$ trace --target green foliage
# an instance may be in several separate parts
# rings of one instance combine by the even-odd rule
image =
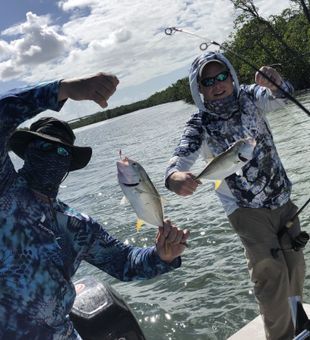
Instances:
[[[276,67],[283,77],[290,80],[293,84],[296,90],[310,88],[310,24],[305,13],[305,7],[300,6],[296,9],[287,8],[278,16],[272,16],[267,19],[260,17],[257,9],[254,4],[253,0],[231,0],[239,14],[235,21],[235,31],[223,46],[225,54],[234,66],[239,77],[240,83],[253,83],[255,71],[246,63],[242,61],[242,58],[248,61],[253,65],[258,68],[264,65],[282,64]],[[188,103],[193,103],[190,91],[188,79],[184,78],[179,80],[164,90],[157,92],[145,100],[96,113],[92,115],[70,123],[73,128],[79,127],[132,112],[141,109],[173,101],[183,100]],[[304,0],[293,0],[297,3],[304,4]]]
[[[243,26],[232,35],[226,45],[227,50],[243,56],[253,64],[258,67],[263,65],[282,64],[276,67],[283,77],[290,80],[297,90],[310,87],[310,26],[306,18],[303,13],[287,9],[279,16],[271,16],[268,22],[272,29],[264,23],[255,17],[243,24]],[[238,72],[241,82],[249,83],[253,82],[254,73],[252,68],[243,63],[238,56],[227,53],[227,55]],[[281,40],[276,39],[272,30],[281,36]]]

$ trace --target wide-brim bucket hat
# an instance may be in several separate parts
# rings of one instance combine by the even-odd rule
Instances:
[[[69,171],[72,171],[80,169],[86,166],[91,159],[92,151],[91,147],[82,147],[73,145],[76,138],[71,128],[67,122],[51,117],[44,117],[33,123],[28,130],[18,129],[10,136],[9,145],[10,150],[17,154],[20,158],[24,159],[24,153],[30,142],[38,137],[45,140],[58,143],[70,147],[72,158]]]

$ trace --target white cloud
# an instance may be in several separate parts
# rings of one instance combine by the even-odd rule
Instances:
[[[97,2],[96,0],[73,0],[69,1],[65,0],[62,0],[58,2],[58,6],[64,10],[65,11],[70,11],[78,9],[85,7],[94,6],[98,3]]]
[[[0,43],[0,48],[4,50],[0,65],[1,79],[12,78],[17,75],[22,76],[30,74],[34,77],[37,77],[36,70],[31,68],[34,66],[53,61],[53,59],[63,56],[70,46],[70,39],[57,33],[57,26],[48,26],[49,22],[49,17],[40,17],[35,14],[28,12],[26,15],[26,22],[18,26],[15,26],[2,32],[2,36],[18,36],[8,43],[3,40]],[[15,72],[11,72],[13,68]]]
[[[58,4],[61,9],[70,15],[70,19],[60,27],[54,24],[51,16],[38,16],[34,13],[28,12],[24,23],[12,27],[1,33],[7,40],[0,40],[0,77],[4,79],[21,78],[28,82],[35,82],[40,80],[70,77],[101,71],[115,73],[120,79],[120,90],[133,87],[190,65],[193,59],[200,53],[199,46],[202,40],[189,35],[177,33],[172,36],[165,36],[164,29],[169,26],[181,27],[212,40],[223,42],[232,31],[234,14],[233,6],[229,0],[114,0],[61,0]],[[288,5],[288,0],[256,0],[257,5],[263,15],[276,14]],[[119,99],[119,104],[123,104],[125,96]]]
[[[259,10],[259,13],[265,17],[267,17],[271,15],[280,13],[283,9],[290,7],[291,4],[289,0],[273,1],[260,0],[256,0],[255,3]]]
[[[7,42],[2,40],[2,42],[0,39],[0,62],[6,60],[10,58],[10,57],[14,52],[13,48]]]
[[[0,63],[0,72],[1,78],[8,79],[16,77],[22,73],[23,69],[20,69],[22,68],[16,66],[12,61],[13,60],[7,60],[5,61]]]

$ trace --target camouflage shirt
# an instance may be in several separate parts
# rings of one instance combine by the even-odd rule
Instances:
[[[56,199],[48,203],[39,199],[29,187],[25,179],[15,171],[8,153],[8,140],[10,135],[20,123],[47,109],[59,111],[63,104],[57,101],[59,82],[51,82],[28,88],[12,91],[0,97],[0,243],[0,339],[6,340],[11,339],[80,339],[68,317],[75,298],[75,290],[71,279],[78,268],[82,260],[86,261],[120,280],[148,279],[180,266],[181,262],[179,257],[170,264],[161,261],[154,247],[140,248],[124,244],[113,237],[95,220],[74,210]]]
[[[287,104],[287,100],[279,89],[274,95],[269,89],[255,84],[251,85],[239,85],[235,71],[231,64],[221,53],[213,52],[207,52],[197,58],[192,65],[189,78],[193,100],[199,110],[193,114],[186,124],[180,141],[173,154],[166,172],[166,179],[175,171],[188,171],[200,155],[208,162],[214,157],[222,153],[238,140],[248,137],[256,139],[256,144],[251,161],[244,166],[241,175],[233,174],[225,179],[216,191],[228,216],[238,207],[275,209],[283,205],[289,200],[291,192],[291,183],[288,178],[275,146],[272,134],[265,114],[282,107]],[[217,59],[225,64],[233,78],[234,90],[233,95],[211,103],[204,103],[199,91],[198,80],[198,67],[207,61]],[[289,82],[283,81],[281,88],[292,94],[293,88]]]

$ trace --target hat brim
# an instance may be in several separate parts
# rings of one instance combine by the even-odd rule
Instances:
[[[201,64],[201,66],[199,68],[199,74],[198,72],[200,79],[202,75],[202,73],[203,71],[206,66],[207,65],[213,63],[217,63],[222,65],[226,67],[227,69],[227,65],[223,62],[217,59],[212,59],[210,60],[209,60]]]
[[[24,154],[26,149],[28,145],[33,139],[38,138],[42,138],[42,139],[58,143],[69,147],[72,154],[72,158],[70,166],[69,171],[72,171],[80,169],[86,166],[89,162],[91,158],[92,153],[92,149],[89,147],[82,147],[76,146],[66,143],[65,143],[58,138],[42,133],[24,130],[16,130],[11,136],[9,142],[9,149],[21,158],[24,159]]]

